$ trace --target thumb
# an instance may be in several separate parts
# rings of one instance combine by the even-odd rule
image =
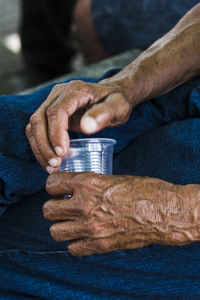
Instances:
[[[127,121],[130,114],[131,109],[130,105],[125,99],[121,93],[116,93],[109,95],[103,102],[93,105],[83,116],[80,123],[81,130],[86,134],[90,134],[95,133],[107,127],[120,125]]]

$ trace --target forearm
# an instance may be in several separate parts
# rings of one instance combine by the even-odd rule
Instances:
[[[136,224],[141,224],[139,227],[144,228],[143,225],[139,220],[144,220],[146,229],[144,235],[149,243],[155,243],[167,245],[181,245],[197,241],[200,241],[200,185],[191,184],[189,185],[176,185],[158,179],[150,178],[141,179],[138,177],[137,182],[135,182],[136,191],[139,196],[138,200],[142,209],[139,210],[137,204],[137,213],[133,207],[134,218],[136,218]],[[140,230],[138,227],[138,233]]]
[[[139,103],[151,98],[159,96],[166,93],[177,86],[200,74],[200,4],[198,4],[180,20],[178,24],[168,33],[156,42],[149,48],[145,51],[134,61],[115,76],[105,81],[108,82],[118,82],[123,88],[128,97],[134,106]]]
[[[197,241],[200,241],[200,185],[189,185],[180,187],[180,190],[175,197],[176,198],[169,201],[169,207],[166,207],[163,225],[161,229],[163,235],[158,243],[169,245],[181,245]],[[160,210],[160,216],[164,213]]]

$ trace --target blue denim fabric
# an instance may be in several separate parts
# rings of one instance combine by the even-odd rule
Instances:
[[[179,20],[184,14],[199,2],[198,0],[108,0],[91,0],[92,10],[92,17],[97,35],[105,50],[112,55],[131,49],[138,47],[141,48],[145,48],[151,45],[156,40],[169,31]]]
[[[25,96],[0,96],[0,206],[1,210],[0,227],[0,299],[80,299],[192,299],[200,297],[200,242],[178,247],[154,245],[135,250],[121,251],[81,258],[72,257],[66,249],[67,243],[57,243],[50,238],[49,231],[50,222],[44,219],[42,215],[42,205],[49,197],[44,190],[44,186],[47,175],[40,167],[33,156],[24,135],[24,128],[31,114],[46,98],[52,87],[51,85],[31,95]],[[134,109],[128,122],[122,126],[104,130],[94,136],[110,137],[115,138],[118,142],[115,149],[114,174],[128,174],[161,178],[176,183],[184,184],[193,183],[200,183],[200,86],[200,79],[198,78],[179,87],[166,95],[139,105]],[[76,137],[83,137],[81,133]]]

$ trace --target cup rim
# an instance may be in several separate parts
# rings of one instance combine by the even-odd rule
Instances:
[[[106,138],[82,138],[80,139],[71,139],[70,141],[70,145],[71,147],[71,143],[76,142],[85,142],[98,143],[99,141],[101,142],[105,142],[105,143],[109,142],[113,144],[114,145],[118,142],[114,139]]]

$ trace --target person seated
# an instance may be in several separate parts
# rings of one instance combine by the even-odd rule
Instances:
[[[70,72],[73,68],[72,63],[73,58],[76,52],[75,41],[77,42],[85,59],[85,64],[90,64],[98,61],[104,58],[135,48],[146,48],[175,25],[182,16],[198,2],[197,0],[161,1],[148,1],[144,0],[140,1],[108,0],[110,1],[88,0],[71,1],[60,0],[58,4],[52,0],[45,1],[33,0],[21,0],[21,19],[20,32],[22,48],[22,54],[26,69],[25,75],[22,79],[22,85],[32,86]]]
[[[144,49],[148,48],[152,43],[165,34],[178,22],[181,17],[195,5],[200,2],[197,0],[192,0],[188,1],[184,0],[168,1],[162,0],[152,1],[142,0],[138,1],[120,0],[101,0],[78,0],[75,5],[74,10],[74,18],[72,28],[72,32],[78,41],[86,62],[88,64],[94,63],[107,57],[119,54],[125,51],[137,48]]]
[[[79,80],[49,86],[29,95],[11,96],[2,96],[0,103],[0,163],[0,242],[0,291],[2,299],[52,299],[75,298],[99,299],[170,298],[198,296],[200,283],[199,276],[200,267],[198,263],[200,250],[199,215],[200,189],[199,154],[200,144],[200,3],[185,15],[174,28],[145,51],[132,63],[120,71],[115,70],[106,74],[101,79]],[[88,134],[94,137],[111,137],[117,140],[114,156],[114,175],[104,175],[89,173],[58,173],[62,158],[68,153],[70,138],[85,138]],[[64,194],[72,194],[71,199],[62,199]],[[53,199],[44,191],[45,183],[47,191]],[[25,137],[25,127],[29,145]],[[53,240],[48,232],[49,227]],[[52,174],[47,178],[47,172]]]

